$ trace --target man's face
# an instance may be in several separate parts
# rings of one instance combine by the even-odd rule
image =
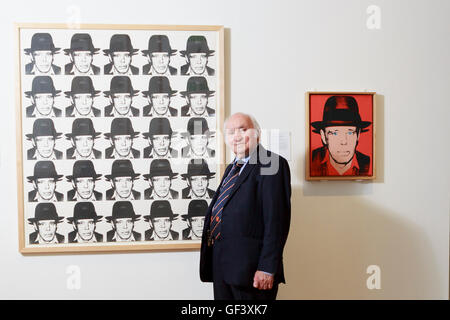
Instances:
[[[92,94],[88,93],[83,93],[85,94],[75,94],[72,99],[74,105],[78,112],[79,113],[84,116],[88,115],[93,105],[93,98]]]
[[[131,237],[134,226],[134,222],[133,219],[129,218],[121,218],[119,219],[115,219],[115,223],[116,233],[122,240],[127,240]]]
[[[241,157],[247,156],[251,148],[252,151],[257,143],[257,133],[250,118],[244,115],[240,114],[236,114],[230,117],[225,126],[225,140],[227,144],[232,150],[235,154]]]
[[[125,199],[129,197],[132,191],[133,183],[134,183],[132,177],[114,177],[113,182],[113,187],[115,188],[116,192],[121,198]]]
[[[122,115],[126,115],[129,111],[132,103],[132,97],[130,93],[117,93],[113,94],[113,100],[112,102],[116,111],[120,114]]]
[[[170,136],[171,135],[153,135],[153,137],[149,138],[150,142],[153,146],[154,151],[155,151],[158,156],[164,156],[168,153],[171,141]]]
[[[169,176],[156,176],[151,178],[151,182],[150,186],[153,186],[155,193],[160,197],[165,197],[168,195],[171,185],[171,180]]]
[[[48,50],[37,50],[39,51],[34,51],[32,55],[34,63],[37,68],[41,73],[45,73],[49,72],[53,61],[53,55],[52,51]]]
[[[128,156],[131,151],[132,146],[133,144],[133,140],[131,136],[129,135],[117,135],[113,137],[113,141],[114,147],[116,151],[121,157],[125,157]]]
[[[189,179],[191,188],[194,193],[197,197],[201,197],[205,195],[207,191],[207,188],[209,184],[209,181],[206,175],[200,175],[198,176],[191,176]]]
[[[202,236],[204,223],[205,217],[195,216],[197,217],[194,217],[190,218],[190,223],[192,231],[196,237],[200,237]]]
[[[167,112],[170,102],[170,98],[169,94],[165,93],[156,93],[151,95],[151,104],[152,104],[155,111],[158,115],[163,115]]]
[[[359,135],[355,126],[332,126],[324,128],[326,130],[321,130],[321,134],[322,140],[327,147],[329,151],[330,155],[335,162],[341,164],[345,164],[349,163],[352,159],[355,153]]]
[[[76,51],[72,54],[72,58],[75,66],[79,72],[84,73],[88,72],[90,70],[93,59],[92,53],[89,51]]]
[[[54,220],[41,220],[35,223],[35,227],[39,233],[40,236],[44,241],[49,242],[53,240],[56,234],[57,224],[58,223]]]
[[[161,217],[157,218],[151,218],[154,230],[158,237],[164,239],[168,237],[169,236],[169,232],[172,224],[171,219],[168,217]]]
[[[75,179],[75,187],[80,197],[84,199],[88,199],[92,196],[94,189],[95,183],[94,178],[90,177],[80,177]]]
[[[190,67],[194,74],[203,74],[205,70],[206,66],[208,62],[208,58],[206,54],[207,53],[190,53],[189,56],[189,61]]]
[[[150,61],[155,71],[160,74],[164,74],[167,71],[170,60],[170,55],[166,52],[153,52],[150,56]]]
[[[96,226],[94,219],[79,219],[81,220],[76,220],[74,223],[79,236],[83,239],[81,240],[87,241],[91,240],[94,235],[94,233]]]
[[[46,116],[50,114],[52,110],[54,103],[54,97],[52,93],[43,93],[39,94],[35,94],[34,97],[34,103],[38,112],[42,115]]]
[[[189,94],[189,101],[191,108],[195,115],[201,115],[204,113],[208,103],[208,99],[207,94],[199,93],[201,94]]]
[[[54,178],[40,178],[35,181],[35,187],[37,190],[40,196],[45,200],[49,200],[53,197],[56,187],[56,182]]]
[[[130,52],[114,52],[112,55],[112,61],[116,70],[120,73],[127,73],[130,66],[132,60]]]
[[[52,136],[38,136],[34,138],[34,142],[36,149],[40,155],[40,156],[44,158],[48,158],[53,154],[55,145],[55,138]]]
[[[208,136],[204,134],[200,134],[202,135],[190,135],[188,139],[190,145],[193,152],[195,156],[201,156],[205,154],[207,146],[209,142]]]
[[[79,155],[83,157],[87,157],[90,156],[93,150],[94,140],[93,136],[89,135],[79,135],[74,137],[73,142],[76,149]]]

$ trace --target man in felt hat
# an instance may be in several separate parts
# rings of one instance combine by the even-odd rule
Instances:
[[[187,187],[182,190],[182,199],[210,199],[214,197],[215,191],[209,188],[209,180],[212,179],[215,174],[214,172],[210,172],[207,162],[203,159],[191,159],[187,167],[187,173],[181,175],[183,179],[187,181]]]
[[[89,118],[76,118],[72,123],[72,132],[67,134],[66,133],[66,138],[71,141],[72,147],[66,150],[66,159],[88,160],[99,159],[101,158],[101,151],[94,149],[95,140],[101,133],[95,131],[92,120]]]
[[[134,49],[131,43],[131,40],[128,34],[114,34],[110,40],[110,45],[109,49],[103,50],[105,55],[109,57],[110,62],[104,66],[104,74],[125,75],[135,75],[139,74],[139,69],[131,64],[133,55],[137,54],[138,49]]]
[[[27,160],[57,160],[62,159],[63,153],[55,149],[56,143],[56,139],[59,139],[62,133],[57,133],[52,120],[47,118],[43,118],[41,119],[36,119],[33,124],[33,130],[32,134],[26,134],[28,140],[31,140],[33,147],[27,151]]]
[[[178,199],[180,194],[175,190],[171,189],[172,179],[175,179],[178,174],[173,172],[171,168],[170,162],[166,159],[154,159],[150,165],[149,174],[143,174],[144,179],[148,180],[150,187],[144,191],[144,198],[151,200],[165,200]]]
[[[214,50],[210,50],[208,46],[206,38],[203,36],[194,35],[189,37],[187,41],[186,50],[180,51],[181,56],[186,58],[186,64],[181,67],[181,75],[211,76],[215,76],[215,70],[207,66],[208,62],[208,58],[214,53]]]
[[[29,244],[53,244],[64,243],[65,236],[57,233],[57,225],[65,218],[61,216],[58,216],[55,205],[52,203],[46,202],[44,203],[39,203],[35,208],[35,217],[28,219],[29,223],[34,226],[35,231],[29,235]]]
[[[150,241],[179,240],[179,234],[171,229],[172,227],[172,222],[178,215],[174,214],[171,208],[170,202],[166,200],[157,200],[152,203],[149,215],[144,216],[144,219],[149,222],[150,228],[145,231],[145,241]]]
[[[97,97],[100,91],[94,89],[93,83],[91,78],[87,76],[75,76],[72,80],[71,91],[66,91],[65,94],[67,98],[69,98],[71,103],[65,110],[66,117],[98,117],[101,115],[101,111],[93,106],[95,97]]]
[[[204,226],[205,215],[208,208],[208,204],[206,200],[193,200],[189,202],[187,214],[181,216],[186,222],[188,227],[182,231],[183,240],[201,240]]]
[[[72,36],[71,40],[70,49],[64,49],[65,54],[69,56],[71,62],[65,65],[65,75],[96,75],[100,74],[100,67],[93,65],[93,56],[98,53],[99,49],[94,47],[92,41],[91,36],[86,33],[77,33]]]
[[[211,137],[214,132],[210,131],[206,119],[198,117],[194,117],[189,119],[187,126],[187,132],[182,134],[186,138],[187,146],[183,147],[181,151],[182,157],[187,158],[196,158],[215,157],[215,150],[208,147]]]
[[[353,176],[364,175],[368,175],[370,167],[370,157],[356,150],[361,132],[366,132],[371,122],[361,120],[358,105],[356,99],[351,96],[330,96],[326,102],[324,108],[322,121],[316,121],[311,123],[314,133],[320,134],[323,146],[312,151],[311,172],[311,176],[343,176],[348,175]]]
[[[174,55],[177,50],[172,49],[170,45],[168,37],[165,35],[152,35],[149,39],[148,46],[148,50],[142,50],[143,55],[147,57],[149,63],[143,66],[143,75],[165,75],[163,76],[177,75],[177,69],[171,66],[170,65],[170,57]]]
[[[64,175],[58,175],[55,169],[54,163],[51,161],[39,161],[35,163],[34,170],[34,174],[27,177],[28,181],[32,184],[34,189],[28,193],[28,202],[50,202],[63,201],[63,194],[56,191],[56,185],[58,180],[59,182]]]
[[[97,223],[101,220],[102,216],[98,216],[96,212],[95,208],[92,202],[79,202],[75,204],[74,209],[73,217],[67,217],[68,222],[72,224],[74,230],[68,234],[68,243],[88,243],[103,242],[103,235],[95,231]]]
[[[209,97],[211,97],[215,91],[209,90],[209,86],[205,77],[199,77],[191,77],[188,79],[186,91],[181,91],[180,93],[186,100],[186,105],[181,107],[181,116],[185,117],[190,116],[201,117],[213,116],[215,115],[215,111],[212,107],[208,107]]]
[[[135,221],[139,220],[140,215],[136,215],[133,206],[131,202],[127,201],[118,201],[114,203],[111,216],[106,217],[107,221],[111,223],[112,228],[113,229],[107,232],[107,242],[120,242],[141,241],[141,234],[135,231],[134,232],[134,227]]]
[[[52,78],[49,76],[37,76],[33,78],[31,91],[26,91],[25,93],[26,97],[30,99],[32,104],[26,108],[26,117],[36,117],[40,118],[45,117],[62,117],[62,111],[54,106],[55,98],[61,91],[55,89]]]
[[[141,193],[133,189],[134,184],[134,180],[138,178],[140,174],[136,173],[133,168],[132,164],[130,160],[115,160],[112,165],[111,174],[109,175],[105,175],[105,177],[111,184],[112,188],[106,191],[106,200],[140,200],[141,196]]]
[[[24,49],[25,53],[30,56],[31,62],[25,65],[25,73],[31,75],[57,75],[61,74],[61,68],[53,64],[54,56],[61,49],[55,47],[51,35],[48,33],[36,33],[32,36],[31,43],[31,48]]]
[[[105,107],[105,117],[139,117],[139,109],[132,106],[133,101],[133,97],[136,96],[139,90],[134,90],[132,85],[131,80],[128,76],[114,76],[111,80],[110,86],[110,90],[104,92],[105,97],[109,98],[110,104]]]
[[[131,120],[128,118],[114,118],[111,124],[111,133],[105,133],[105,137],[110,140],[111,146],[105,150],[105,159],[134,159],[140,157],[140,151],[133,148],[133,139],[138,136],[139,132],[135,132],[132,126]]]
[[[143,96],[147,98],[149,104],[143,107],[143,116],[166,117],[173,117],[178,115],[178,110],[170,106],[171,98],[175,95],[177,91],[172,89],[168,78],[164,76],[153,76],[149,81],[149,87],[148,91],[142,91]]]
[[[144,158],[174,158],[178,157],[178,151],[171,147],[171,140],[174,133],[171,128],[170,121],[166,118],[155,118],[150,121],[149,126],[149,131],[142,134],[148,140],[149,146],[143,149]]]
[[[77,160],[73,166],[73,174],[66,176],[67,181],[71,183],[74,189],[67,191],[67,201],[102,201],[102,193],[95,191],[95,184],[97,180],[99,180],[102,175],[96,173],[93,163],[89,160]]]

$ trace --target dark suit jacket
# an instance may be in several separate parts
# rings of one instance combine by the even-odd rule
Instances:
[[[38,240],[37,242],[38,236],[38,232],[36,231],[29,235],[29,240],[30,244],[39,244]],[[58,243],[64,243],[64,241],[65,237],[63,235],[56,233],[56,236]]]
[[[115,230],[114,229],[107,232],[107,242],[116,242],[116,240],[113,240],[113,238],[115,234]],[[141,241],[141,234],[137,232],[133,231],[132,230],[135,241]]]
[[[189,70],[189,64],[184,64],[186,65],[181,66],[180,73],[182,75],[187,75],[187,73]],[[209,76],[213,76],[215,75],[215,71],[214,69],[207,66],[206,65],[206,69]],[[192,73],[191,76],[193,76]]]
[[[78,243],[78,241],[75,241],[75,238],[77,234],[77,231],[74,230],[68,234],[68,242],[71,243]],[[94,231],[94,235],[97,242],[103,242],[103,235],[99,233],[95,232]]]
[[[115,191],[113,188],[106,190],[106,200],[111,200],[120,201],[120,199],[112,199],[113,196]],[[131,191],[135,200],[140,200],[141,196],[141,193],[132,189]]]
[[[190,148],[189,144],[188,146],[183,147],[181,151],[182,157],[186,158],[187,156],[188,158],[188,153]],[[207,156],[208,157],[214,157],[215,155],[215,150],[214,150],[210,148],[206,148]]]
[[[65,65],[65,74],[68,75],[74,75],[74,72],[72,70],[74,66],[74,63],[72,62]],[[100,74],[100,67],[93,65],[91,65],[92,70],[95,76]]]
[[[66,150],[66,159],[75,159],[75,149],[76,148],[72,147]],[[101,152],[95,149],[92,150],[92,151],[94,155],[95,159],[101,159]]]
[[[143,116],[151,116],[150,114],[152,107],[151,105],[147,105],[143,107]],[[168,108],[171,116],[177,116],[178,114],[178,110],[174,108],[169,106]]]
[[[31,105],[26,108],[26,116],[29,117],[36,117],[32,115],[35,109],[35,105]],[[62,115],[62,111],[59,109],[55,107],[52,108],[55,115],[55,117],[61,117]]]
[[[112,146],[105,150],[105,159],[113,159],[114,147]],[[140,151],[132,148],[131,151],[133,155],[134,158],[140,158]]]
[[[27,64],[26,63],[25,69],[25,73],[28,74],[35,74],[31,72],[34,66],[34,63],[32,62]],[[51,68],[52,68],[55,75],[57,75],[61,74],[61,67],[57,66],[53,64],[52,64]]]
[[[220,227],[221,236],[213,245],[220,248],[220,266],[223,271],[223,281],[231,285],[252,287],[254,274],[258,270],[274,274],[274,284],[285,282],[283,263],[283,250],[289,232],[291,210],[290,199],[291,195],[290,172],[288,162],[282,157],[269,151],[265,159],[260,159],[259,152],[267,152],[262,146],[258,145],[257,149],[251,154],[251,158],[240,174],[230,195],[224,202]],[[211,214],[219,193],[219,188],[210,204],[206,214],[201,247],[200,268],[200,276],[202,281],[207,282],[216,281],[212,267],[212,248],[207,245],[207,236],[210,225]],[[263,171],[271,167],[279,168],[273,175]],[[225,171],[224,178],[228,174],[233,164],[229,164]],[[267,157],[271,157],[270,163]]]
[[[187,187],[183,189],[182,190],[182,199],[191,199],[191,196],[190,198],[189,194],[191,190],[191,187]],[[207,192],[210,198],[212,199],[214,197],[215,191],[211,189],[207,188]]]
[[[30,160],[36,160],[37,158],[35,156],[36,151],[36,147],[34,147],[32,148],[27,150],[27,159]],[[57,160],[63,159],[62,158],[63,154],[62,152],[55,149],[54,152],[55,155]]]
[[[189,111],[190,107],[190,105],[186,105],[181,107],[181,116],[184,117],[190,116],[193,117],[197,115],[188,115],[187,112]],[[206,109],[208,116],[214,116],[215,114],[215,110],[209,107],[206,107]]]
[[[105,107],[104,116],[107,117],[114,117],[113,109],[114,107],[113,105],[109,105]],[[130,106],[130,111],[131,109],[132,114],[134,117],[138,117],[139,115],[139,109],[132,106]]]
[[[150,238],[154,235],[153,234],[154,230],[151,228],[145,231],[145,240],[148,241],[152,241],[154,240]],[[179,233],[172,230],[170,230],[171,235],[173,240],[178,240],[179,238]]]
[[[68,117],[75,117],[74,112],[75,106],[73,105],[69,105],[71,106],[66,107],[65,112],[65,116]],[[99,109],[92,107],[92,111],[95,117],[100,117],[101,115],[101,111]]]
[[[152,200],[153,198],[150,197],[153,191],[153,188],[146,188],[144,192],[144,198],[148,200]],[[179,195],[179,194],[176,190],[170,189],[169,190],[170,194],[173,199],[178,199]]]
[[[104,66],[104,74],[107,75],[113,74],[112,70],[113,68],[113,63],[109,63]],[[130,65],[130,69],[133,75],[138,75],[139,73],[139,68],[132,65]]]
[[[322,147],[315,149],[312,153],[311,172],[311,176],[328,176],[327,163],[326,161],[322,162],[326,157],[327,149],[326,147]],[[355,167],[354,175],[368,175],[370,168],[370,157],[360,152],[357,151],[355,152],[357,163],[358,161],[359,169],[358,171]]]
[[[67,201],[76,201],[75,198],[76,190],[74,189],[67,191]],[[103,197],[102,193],[94,190],[94,196],[97,201],[101,201]],[[78,200],[81,201],[86,201],[84,200]]]
[[[33,190],[28,193],[28,201],[31,202],[37,202],[37,201],[33,199],[36,197],[37,191],[38,190]],[[56,197],[57,201],[63,201],[63,194],[56,191],[54,192]]]
[[[143,66],[143,75],[148,75],[151,68],[151,64],[147,64]],[[170,75],[177,75],[177,69],[169,65],[169,69]],[[152,74],[157,76],[159,75],[157,74]]]

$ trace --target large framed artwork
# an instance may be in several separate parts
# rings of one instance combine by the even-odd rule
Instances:
[[[375,92],[306,92],[306,180],[352,180],[375,179]]]
[[[16,24],[17,56],[17,140],[19,249],[23,254],[166,250],[194,250],[199,248],[205,213],[224,169],[225,151],[221,136],[224,113],[224,34],[222,26],[132,25],[81,25],[74,30],[63,24]]]

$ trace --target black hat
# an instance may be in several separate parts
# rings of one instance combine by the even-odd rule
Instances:
[[[181,215],[182,218],[186,220],[193,217],[204,217],[208,208],[208,204],[206,200],[200,199],[197,199],[190,201],[188,207],[188,213],[184,215]]]
[[[129,176],[133,178],[131,179],[136,179],[140,174],[134,172],[134,170],[131,161],[127,159],[115,160],[112,165],[111,174],[109,175],[105,175],[106,180],[110,180],[116,177],[127,177]]]
[[[209,136],[210,136],[215,133],[213,132],[215,131],[210,131],[209,128],[207,120],[205,118],[197,117],[193,117],[189,119],[187,126],[187,131],[180,134],[183,136],[187,136],[205,134]]]
[[[60,90],[55,90],[54,84],[52,78],[49,76],[37,76],[33,78],[32,85],[32,90],[30,91],[26,91],[25,94],[28,97],[33,96],[37,94],[49,93],[53,94],[53,96],[57,95],[62,91]]]
[[[33,218],[28,218],[28,221],[32,224],[38,221],[43,220],[55,220],[56,222],[60,222],[65,218],[57,214],[55,205],[52,203],[44,202],[46,203],[38,203],[35,209],[35,217]]]
[[[166,159],[156,159],[152,161],[150,165],[149,174],[145,174],[142,176],[146,179],[149,179],[155,176],[169,176],[171,179],[176,177],[179,173],[174,173],[171,168],[170,162]]]
[[[33,133],[31,134],[26,134],[27,138],[31,139],[38,136],[52,136],[56,138],[60,138],[58,137],[63,134],[62,133],[58,133],[55,128],[53,120],[46,118],[40,118],[42,119],[37,119],[33,124]]]
[[[178,91],[172,89],[168,78],[164,76],[155,76],[150,79],[149,83],[149,87],[148,91],[142,91],[143,96],[148,96],[155,93],[166,93],[172,96]]]
[[[187,169],[187,173],[181,175],[183,179],[186,179],[192,176],[206,175],[208,179],[211,179],[215,174],[214,172],[210,172],[207,162],[203,159],[191,159],[188,165]]]
[[[66,176],[67,181],[74,180],[80,177],[91,177],[96,180],[97,180],[103,175],[99,174],[96,174],[96,172],[93,164],[92,161],[88,160],[78,160],[74,163],[73,168],[73,174],[71,175]]]
[[[110,90],[108,91],[104,91],[105,96],[109,96],[118,93],[128,93],[133,96],[137,94],[140,90],[134,90],[132,85],[131,80],[128,76],[115,76],[111,79],[110,86]]]
[[[133,137],[134,137],[140,133],[135,131],[134,131],[131,120],[128,118],[114,118],[112,122],[111,123],[111,128],[110,133],[106,133],[104,134],[108,139],[117,135],[129,135]]]
[[[174,214],[171,208],[170,202],[166,200],[155,200],[152,204],[150,210],[150,214],[142,217],[147,221],[152,218],[168,217],[172,220],[179,216]]]
[[[65,94],[68,97],[72,96],[76,94],[90,94],[94,96],[101,92],[102,91],[96,90],[95,91],[92,80],[89,76],[75,76],[72,80],[71,87],[71,91],[66,91]]]
[[[68,140],[76,136],[83,135],[89,135],[94,136],[94,138],[98,137],[101,133],[95,131],[92,120],[89,118],[76,118],[72,123],[72,132],[67,134],[65,134]]]
[[[48,33],[35,33],[32,37],[31,44],[31,48],[27,48],[23,50],[26,52],[24,53],[29,54],[35,51],[51,51],[54,53],[60,50],[60,48],[56,48],[54,45],[53,40],[50,34]]]
[[[86,33],[77,33],[72,36],[71,40],[71,44],[69,49],[64,49],[65,54],[67,55],[75,51],[89,51],[93,54],[96,54],[98,50],[101,50],[98,48],[94,48],[90,34]]]
[[[112,220],[124,218],[131,218],[135,221],[139,219],[138,218],[142,215],[136,215],[131,202],[127,201],[118,201],[114,203],[111,216],[107,216],[106,218],[109,222]]]
[[[142,50],[143,55],[145,56],[154,52],[166,52],[170,55],[174,55],[177,50],[172,49],[170,45],[168,37],[165,35],[152,35],[149,39],[148,46],[148,50]]]
[[[181,50],[180,53],[183,57],[190,54],[191,53],[206,53],[208,57],[209,56],[212,55],[215,51],[209,49],[206,39],[204,36],[190,36],[187,41],[186,50]]]
[[[128,34],[115,34],[111,37],[110,41],[110,45],[109,49],[107,49],[103,50],[105,55],[108,55],[114,52],[129,52],[132,54],[136,54],[136,52],[140,50],[134,49],[131,43],[131,42],[130,38]]]
[[[69,223],[71,223],[78,220],[87,219],[92,219],[96,222],[100,220],[101,220],[102,216],[98,216],[96,212],[95,208],[92,202],[77,202],[74,207],[74,210],[73,217],[68,217],[67,219]]]
[[[143,136],[146,138],[151,137],[154,135],[172,135],[173,133],[169,120],[166,118],[154,118],[150,121],[149,125],[149,129],[148,133],[144,131]]]
[[[55,180],[59,180],[64,175],[58,175],[55,168],[54,163],[51,161],[39,161],[35,163],[33,176],[28,176],[27,179],[31,182],[38,179],[43,178],[54,178]]]
[[[202,76],[193,76],[188,79],[186,91],[181,91],[180,94],[184,96],[188,95],[189,94],[204,94],[211,95],[216,91],[209,90],[208,84],[206,78]]]

